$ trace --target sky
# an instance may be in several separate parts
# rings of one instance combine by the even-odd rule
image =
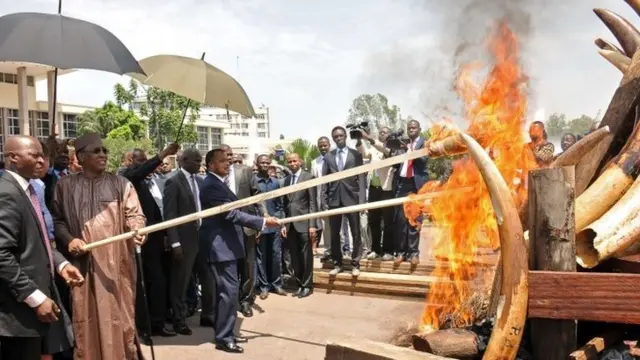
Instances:
[[[63,14],[93,22],[106,28],[119,38],[138,59],[157,54],[173,54],[196,57],[206,51],[206,60],[235,77],[243,86],[255,107],[264,104],[270,108],[272,137],[303,138],[313,141],[322,135],[328,135],[332,126],[344,124],[353,98],[364,93],[383,93],[394,104],[400,107],[404,116],[410,115],[427,125],[428,121],[437,121],[443,109],[455,109],[458,104],[450,89],[458,64],[470,60],[482,60],[483,39],[489,27],[500,17],[508,16],[519,36],[524,70],[529,77],[528,98],[530,112],[561,112],[570,117],[586,114],[592,116],[605,111],[621,77],[620,72],[598,55],[593,40],[597,37],[615,40],[591,10],[595,7],[607,8],[623,16],[640,27],[638,16],[621,0],[455,0],[360,0],[338,1],[255,0],[165,1],[137,0],[63,0]],[[59,77],[58,100],[65,103],[99,106],[113,97],[113,85],[118,82],[128,83],[128,78],[96,71],[80,71]],[[57,0],[0,0],[0,15],[15,12],[57,12]],[[46,101],[46,83],[37,84],[37,99]],[[455,52],[463,44],[465,56]]]

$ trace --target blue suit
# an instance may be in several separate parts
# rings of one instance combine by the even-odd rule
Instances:
[[[237,314],[239,285],[237,261],[245,257],[243,226],[259,231],[264,228],[264,218],[247,214],[236,209],[231,211],[204,219],[200,229],[201,244],[207,244],[206,248],[201,248],[200,251],[206,251],[208,262],[216,283],[216,308],[214,325],[216,343],[229,343],[234,341],[234,330]],[[208,173],[202,184],[200,191],[201,206],[203,210],[239,200],[234,193],[215,175]]]

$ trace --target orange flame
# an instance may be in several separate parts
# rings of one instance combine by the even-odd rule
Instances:
[[[440,231],[432,250],[435,257],[450,259],[445,266],[437,266],[432,275],[451,279],[452,283],[436,283],[430,288],[421,321],[423,329],[440,329],[444,315],[457,313],[457,326],[469,325],[474,321],[471,309],[464,309],[463,304],[474,293],[469,281],[478,275],[474,259],[479,248],[499,248],[498,229],[488,191],[478,170],[472,160],[464,157],[454,163],[452,175],[446,183],[428,182],[417,192],[421,194],[437,190],[451,190],[463,187],[472,187],[472,190],[432,199],[427,203],[412,201],[405,204],[406,217],[413,220],[419,215],[428,213],[435,225]],[[506,23],[500,23],[489,38],[489,48],[495,60],[481,86],[474,81],[474,72],[482,68],[475,64],[470,64],[461,69],[456,82],[456,88],[465,105],[465,116],[469,123],[467,133],[476,139],[491,155],[502,175],[506,179],[519,208],[526,198],[526,173],[537,166],[533,155],[526,145],[523,130],[527,106],[526,88],[528,79],[523,73],[518,53],[518,39]],[[437,125],[431,128],[432,141],[451,135],[451,130]]]

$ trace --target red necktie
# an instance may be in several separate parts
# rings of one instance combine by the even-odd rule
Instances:
[[[409,160],[408,159],[407,164],[406,178],[411,178],[414,176],[413,171],[413,160]],[[411,141],[410,146],[410,151],[413,151],[414,143],[415,142]]]
[[[53,276],[54,270],[52,250],[50,241],[48,237],[48,232],[46,228],[44,219],[41,207],[34,187],[30,184],[28,188],[29,192],[29,197],[36,213],[38,222],[39,222],[43,236],[44,245],[47,251],[48,258],[50,263],[50,269]]]

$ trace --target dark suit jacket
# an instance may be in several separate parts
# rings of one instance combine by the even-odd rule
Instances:
[[[151,225],[161,222],[163,220],[161,211],[152,195],[148,184],[147,183],[147,178],[163,161],[157,156],[155,156],[140,165],[133,165],[127,168],[123,171],[122,176],[128,179],[134,187],[138,196],[142,209],[147,221],[146,224]]]
[[[313,187],[306,190],[302,190],[285,196],[283,198],[286,217],[290,217],[308,214],[317,212],[317,200],[316,188]],[[317,220],[313,220],[301,221],[286,225],[288,229],[293,225],[296,231],[300,233],[306,233],[312,227],[316,227],[317,223]],[[299,180],[297,178],[297,183],[312,179],[313,177],[311,174],[305,171],[301,171]],[[292,181],[292,176],[290,175],[285,178],[285,186],[290,186]]]
[[[163,192],[163,209],[165,221],[169,220],[197,212],[197,206],[190,187],[189,181],[181,170],[172,173],[166,180]],[[197,250],[198,240],[198,225],[195,221],[167,229],[167,235],[170,244],[180,243],[184,250],[192,249]],[[201,187],[202,180],[196,176],[196,184]]]
[[[239,164],[233,164],[233,169],[235,184],[235,193],[238,199],[244,199],[260,193],[256,180],[251,167]],[[259,203],[240,208],[240,210],[248,214],[259,216],[263,216],[269,214],[264,203]],[[257,233],[257,231],[249,228],[244,229],[245,234],[249,236]]]
[[[366,175],[363,173],[358,175],[323,185],[323,205],[333,209],[342,206],[350,206],[360,204],[364,204],[366,200]],[[339,171],[337,163],[337,149],[333,149],[325,155],[322,173],[325,176]],[[347,154],[344,166],[344,170],[363,165],[363,159],[361,154],[356,150],[347,147]]]
[[[54,286],[46,248],[44,242],[47,236],[43,234],[34,209],[29,198],[19,183],[11,174],[4,172],[0,178],[0,246],[0,336],[17,337],[37,337],[46,333],[49,325],[39,321],[34,310],[23,301],[35,291],[39,290],[47,296],[52,297],[51,286]],[[66,260],[56,249],[52,249],[53,261],[56,268]]]
[[[258,216],[250,215],[238,210],[231,210],[231,211],[203,219],[202,226],[200,230],[201,243],[207,243],[209,248],[199,250],[208,252],[208,260],[211,262],[221,262],[237,260],[245,257],[244,236],[242,227],[250,228],[257,232],[263,229],[264,218]],[[207,174],[205,179],[201,188],[200,197],[203,209],[206,209],[239,200],[228,187],[213,174]]]
[[[417,191],[428,181],[428,173],[427,171],[428,157],[424,156],[414,159],[412,163],[413,165],[414,180]],[[394,177],[394,189],[396,189],[399,183],[401,170],[402,170],[403,163],[395,165],[396,171]],[[424,149],[424,139],[420,136],[415,143],[414,150]],[[402,151],[397,151],[395,155],[398,155],[406,153],[406,150],[400,150]]]

